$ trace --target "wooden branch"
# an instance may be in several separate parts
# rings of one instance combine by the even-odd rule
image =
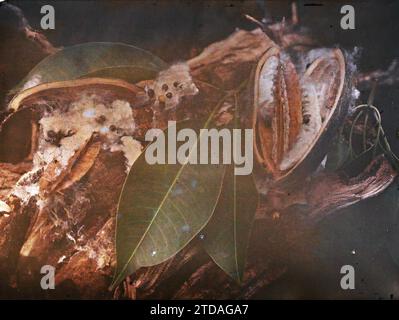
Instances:
[[[25,34],[26,38],[33,42],[45,55],[54,54],[61,49],[53,46],[47,38],[47,37],[38,31],[33,29],[30,25],[28,21],[25,17],[21,9],[14,5],[7,3],[2,5],[15,14],[17,18],[18,29]]]
[[[265,215],[269,215],[278,212],[283,212],[295,205],[305,205],[306,218],[309,223],[316,223],[328,215],[365,199],[376,196],[385,190],[394,180],[397,176],[397,173],[388,161],[383,155],[375,159],[356,177],[348,178],[341,172],[334,173],[321,171],[317,175],[300,185],[291,186],[290,190],[271,189],[267,195],[266,199],[262,204],[257,216],[258,219],[262,219]]]
[[[309,217],[313,220],[319,221],[327,215],[337,211],[338,210],[347,207],[360,201],[377,195],[384,191],[394,180],[397,175],[397,173],[382,155],[371,162],[361,174],[353,178],[347,179],[336,176],[326,175],[323,174],[313,180],[307,192],[307,201],[310,207]]]
[[[372,88],[373,83],[377,82],[381,87],[381,85],[390,86],[396,85],[399,81],[399,67],[397,59],[394,59],[386,70],[375,70],[370,72],[364,73],[360,73],[357,78],[358,87],[362,90],[367,90]]]
[[[55,53],[60,49],[53,45],[46,37],[43,33],[32,28],[20,8],[13,4],[3,1],[1,4],[2,17],[7,16],[7,22],[2,23],[0,32],[2,35],[2,50],[0,52],[0,59],[1,61],[0,70],[2,77],[0,84],[0,122],[8,115],[6,109],[6,104],[12,97],[16,93],[10,90],[16,87],[21,80],[43,59],[47,56]]]

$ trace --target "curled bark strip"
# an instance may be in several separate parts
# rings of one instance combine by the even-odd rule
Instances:
[[[310,206],[310,211],[309,215],[312,219],[319,220],[333,211],[347,207],[360,201],[378,195],[388,187],[393,181],[397,175],[397,173],[382,155],[371,162],[365,170],[359,175],[350,179],[342,179],[337,176],[329,176],[323,175],[315,179],[312,183],[307,194],[307,200]]]
[[[366,73],[362,73],[358,75],[357,80],[359,89],[364,90],[372,89],[373,83],[378,82],[379,86],[384,86],[382,85],[391,86],[396,85],[399,81],[399,67],[398,60],[394,59],[386,70],[382,70],[380,69],[376,70]]]
[[[75,181],[79,178],[83,176],[90,168],[94,160],[90,159],[89,158],[90,162],[86,163],[86,154],[89,149],[88,144],[89,146],[90,139],[89,139],[77,150],[76,150],[74,155],[70,158],[66,167],[63,167],[59,162],[55,160],[48,165],[39,181],[40,191],[42,196],[48,196],[57,189],[60,190],[64,189],[63,186],[65,183],[68,187]],[[83,163],[78,162],[83,159]],[[84,173],[79,171],[86,170]],[[87,168],[88,164],[90,167]]]
[[[89,145],[83,153],[72,167],[70,172],[68,175],[66,180],[62,181],[60,185],[57,188],[57,190],[62,190],[66,189],[71,186],[85,176],[87,172],[91,169],[100,151],[101,147],[101,142],[96,142]]]
[[[262,219],[277,212],[279,213],[287,211],[291,207],[297,205],[305,205],[306,221],[314,223],[319,221],[328,215],[338,210],[349,206],[365,199],[376,196],[385,190],[394,180],[397,175],[397,173],[386,158],[380,156],[372,161],[358,176],[351,178],[347,178],[337,173],[328,173],[320,172],[311,179],[304,182],[300,185],[295,185],[288,189],[272,188],[264,199],[257,213],[257,219]]]

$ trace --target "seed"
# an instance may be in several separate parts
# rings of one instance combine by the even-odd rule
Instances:
[[[165,91],[167,91],[169,87],[168,86],[167,84],[163,84],[162,86],[162,90]]]
[[[166,97],[169,99],[170,99],[174,96],[173,95],[171,92],[167,92],[169,93],[166,93]]]
[[[100,137],[99,133],[98,132],[94,132],[92,137],[93,141],[94,142],[95,142],[99,141]]]
[[[308,124],[310,122],[311,116],[310,114],[305,114],[303,117],[303,122],[304,124]]]
[[[34,183],[38,182],[43,173],[43,169],[39,169],[39,170],[33,173],[31,177],[31,182]]]
[[[96,122],[100,124],[102,124],[106,121],[106,117],[104,115],[100,115],[100,116],[96,118]]]
[[[52,137],[44,140],[47,142],[58,147],[60,147],[60,142],[62,138],[63,137],[61,137],[57,135],[54,137]]]
[[[150,98],[154,97],[155,93],[153,89],[148,89],[147,93]]]
[[[64,136],[65,137],[69,137],[73,136],[76,132],[75,130],[68,130],[66,134],[62,133]]]
[[[55,131],[51,130],[50,129],[47,133],[47,135],[49,138],[53,138],[57,135]]]
[[[95,121],[101,124],[105,122],[106,121],[106,117],[103,115],[98,116],[95,120],[97,120]]]
[[[115,125],[112,125],[109,127],[110,131],[115,131],[117,129]]]
[[[173,84],[173,85],[176,89],[179,85],[179,82],[177,81],[176,80]]]

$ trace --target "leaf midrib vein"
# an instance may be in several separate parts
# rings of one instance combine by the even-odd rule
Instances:
[[[162,208],[164,203],[175,185],[183,170],[186,167],[187,163],[182,165],[173,181],[164,196],[154,215],[149,224],[129,258],[121,270],[120,274],[116,280],[118,280],[126,269],[136,253],[138,249],[141,245],[153,223],[158,215],[160,208]],[[203,128],[207,128],[213,117],[216,112],[221,104],[226,100],[231,93],[228,93],[218,102],[211,114],[208,118]],[[197,147],[198,142],[202,136],[201,130],[199,137],[193,147],[190,149],[189,156],[190,157],[192,150]]]

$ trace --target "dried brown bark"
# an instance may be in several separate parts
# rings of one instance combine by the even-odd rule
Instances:
[[[315,221],[341,208],[380,193],[393,181],[396,173],[385,159],[381,158],[375,161],[360,176],[348,180],[337,175],[320,173],[314,177],[294,186],[289,190],[277,188],[270,190],[268,196],[258,210],[256,223],[252,235],[248,263],[243,284],[238,285],[220,270],[204,253],[198,240],[168,261],[158,266],[141,269],[130,277],[114,292],[107,291],[115,264],[114,239],[114,219],[119,194],[126,174],[123,155],[101,151],[88,173],[81,179],[65,190],[52,196],[52,206],[39,210],[33,202],[22,206],[16,199],[11,214],[0,216],[0,273],[2,277],[0,294],[4,297],[59,298],[217,298],[254,298],[270,283],[281,276],[286,270],[286,251],[295,249],[298,254],[306,254],[306,245],[313,240],[307,231]],[[225,40],[214,44],[205,49],[203,53],[187,62],[195,83],[199,89],[199,94],[183,101],[176,117],[190,116],[194,118],[204,115],[224,96],[237,88],[249,78],[254,65],[261,55],[273,43],[260,29],[251,32],[238,31]],[[0,168],[2,180],[1,188],[7,190],[27,168],[27,164],[14,165],[2,164]],[[40,266],[50,264],[56,267],[56,290],[40,290]],[[290,213],[291,206],[299,203],[308,205],[305,218]],[[301,38],[290,33],[281,37],[283,46],[296,47],[290,41],[300,42]],[[328,186],[330,192],[324,192],[320,186]]]

